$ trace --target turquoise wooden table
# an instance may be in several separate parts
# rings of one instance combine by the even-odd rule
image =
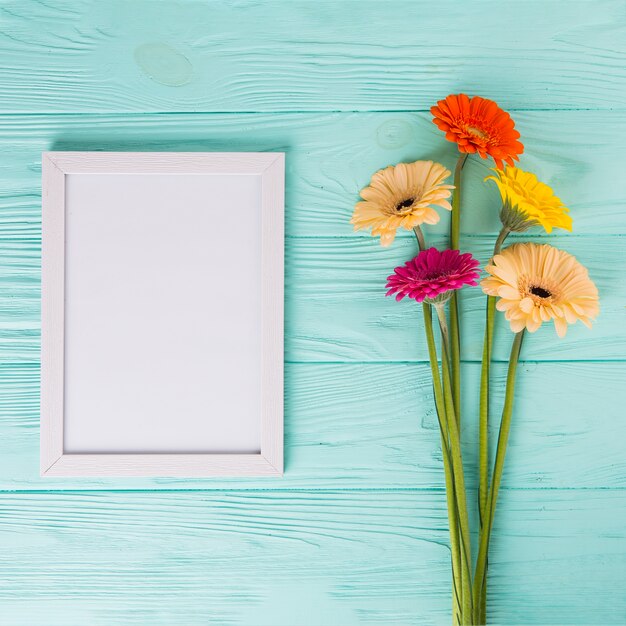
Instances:
[[[626,183],[623,142],[626,135],[626,4],[621,0],[431,2],[413,1],[218,2],[111,0],[1,0],[0,19],[0,622],[6,626],[230,625],[273,626],[431,625],[449,623],[449,554],[442,466],[418,307],[384,298],[384,280],[391,268],[416,251],[408,234],[384,251],[368,235],[352,233],[348,221],[358,192],[376,168],[404,160],[435,158],[450,166],[455,152],[431,123],[428,109],[437,99],[460,91],[492,98],[513,114],[527,149],[520,164],[553,186],[573,212],[574,233],[549,236],[587,265],[600,290],[602,311],[593,332],[577,324],[561,341],[546,327],[524,345],[518,398],[491,555],[490,618],[494,624],[626,624],[626,420],[626,281]],[[40,152],[48,150],[276,150],[286,152],[286,474],[283,480],[43,479],[38,477],[40,237]],[[467,165],[462,244],[486,261],[498,224],[496,190],[481,183],[489,164],[472,158]],[[467,388],[476,390],[482,341],[482,302],[476,292],[465,295],[464,378]],[[462,437],[471,463],[477,433],[473,419],[466,419]],[[469,395],[465,416],[472,414],[478,398]],[[247,245],[233,231],[232,246]],[[503,339],[495,358],[506,359]],[[504,363],[495,370],[502,383]]]

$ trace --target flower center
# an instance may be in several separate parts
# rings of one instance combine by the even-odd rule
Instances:
[[[478,137],[483,140],[488,139],[488,134],[484,131],[481,129],[474,126],[466,126],[466,131],[473,135]]]
[[[548,298],[552,296],[551,292],[539,286],[531,286],[529,290],[531,294],[532,294],[541,298]]]
[[[442,278],[446,276],[448,272],[442,271],[438,271],[434,272],[428,273],[423,276],[423,280],[428,281],[434,281]]]
[[[395,210],[398,214],[409,208],[414,204],[415,198],[409,198],[401,202],[396,205]]]

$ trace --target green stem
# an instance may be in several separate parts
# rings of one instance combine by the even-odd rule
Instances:
[[[424,323],[433,383],[436,410],[440,429],[443,458],[450,537],[452,572],[453,600],[453,625],[462,624],[462,591],[461,568],[461,557],[459,541],[459,525],[456,504],[454,477],[452,471],[448,438],[448,427],[445,408],[445,402],[442,388],[432,322],[432,310],[430,304],[423,304]]]
[[[418,225],[413,228],[415,235],[417,239],[419,250],[422,251],[426,249],[426,245],[424,235],[419,225]]]
[[[461,414],[460,397],[461,378],[460,373],[460,335],[459,322],[458,299],[456,290],[450,299],[450,325],[451,343],[450,347],[451,361],[452,391],[457,425],[460,429]]]
[[[454,176],[454,189],[452,195],[452,209],[450,233],[450,243],[452,249],[459,249],[460,227],[460,211],[461,189],[461,173],[467,159],[468,155],[467,153],[461,153],[458,158],[455,169]]]
[[[492,349],[493,331],[495,315],[495,308],[496,298],[488,295],[486,310],[486,323],[482,359],[480,393],[479,422],[479,512],[481,527],[482,528],[488,493],[488,443],[490,364]]]
[[[487,503],[489,476],[489,456],[488,452],[489,444],[488,432],[489,422],[490,368],[493,340],[496,298],[488,295],[486,306],[486,320],[481,372],[480,391],[479,422],[479,509],[480,533],[483,533],[485,513]],[[486,618],[486,581],[483,586],[479,603],[479,615],[478,624],[485,624]],[[502,246],[510,231],[507,227],[503,227],[499,234],[494,247],[493,256],[499,254]],[[485,564],[486,571],[489,564]]]
[[[450,347],[451,361],[452,391],[457,423],[460,429],[461,412],[460,399],[460,376],[460,336],[458,302],[457,292],[455,290],[450,303],[450,330],[451,342]],[[452,210],[450,230],[450,248],[459,250],[461,206],[461,173],[467,158],[468,154],[460,154],[455,168],[454,179],[454,188],[452,196]]]
[[[436,409],[440,430],[448,512],[450,539],[452,574],[452,600],[453,626],[459,626],[461,622],[461,613],[462,607],[461,594],[462,590],[461,581],[461,574],[458,519],[456,508],[454,479],[452,472],[448,439],[448,430],[445,407],[432,324],[432,312],[431,305],[424,303],[423,308],[426,338],[428,347]],[[423,232],[419,225],[413,229],[418,242],[418,246],[421,251],[426,250],[426,244]]]
[[[488,451],[489,445],[488,429],[489,425],[490,363],[491,359],[496,298],[488,295],[486,309],[486,323],[481,372],[479,422],[479,490],[478,494],[479,508],[479,537],[485,530],[484,523],[487,503],[489,476],[489,455]],[[486,601],[487,589],[485,580],[478,602],[478,617],[477,624],[482,625],[486,624]],[[486,572],[488,564],[484,565]]]
[[[461,539],[461,576],[462,598],[462,624],[471,624],[473,610],[471,572],[471,551],[468,510],[467,509],[465,483],[459,430],[454,410],[454,405],[450,380],[450,363],[448,353],[448,333],[445,313],[443,303],[435,306],[438,315],[442,339],[442,361],[444,404],[448,409],[447,420],[453,473],[455,488],[455,495]]]
[[[474,606],[479,608],[482,591],[485,584],[489,543],[494,517],[499,489],[503,471],[506,451],[510,430],[514,398],[515,383],[517,367],[524,334],[523,330],[515,335],[509,360],[505,397],[491,484],[488,496],[483,523],[483,529],[480,535],[478,555],[473,586]],[[479,621],[480,615],[475,613],[474,620]]]
[[[493,256],[500,254],[502,246],[505,240],[511,231],[507,226],[503,226],[499,234],[494,246],[494,251]]]

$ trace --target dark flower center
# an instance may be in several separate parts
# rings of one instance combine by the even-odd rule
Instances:
[[[530,293],[541,298],[547,298],[551,296],[552,295],[549,291],[538,286],[532,286],[530,289]]]
[[[415,198],[410,198],[403,201],[396,205],[395,210],[396,212],[400,212],[405,209],[411,207],[414,202]]]
[[[447,276],[447,273],[443,271],[439,271],[430,273],[424,275],[423,280],[430,281],[438,280]]]

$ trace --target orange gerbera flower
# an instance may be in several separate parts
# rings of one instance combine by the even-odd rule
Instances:
[[[469,98],[466,94],[448,95],[431,108],[436,126],[445,133],[446,139],[457,143],[460,153],[477,153],[483,158],[492,157],[498,169],[503,169],[503,161],[512,166],[523,151],[523,146],[518,140],[520,133],[515,130],[512,118],[493,101],[476,96]]]

